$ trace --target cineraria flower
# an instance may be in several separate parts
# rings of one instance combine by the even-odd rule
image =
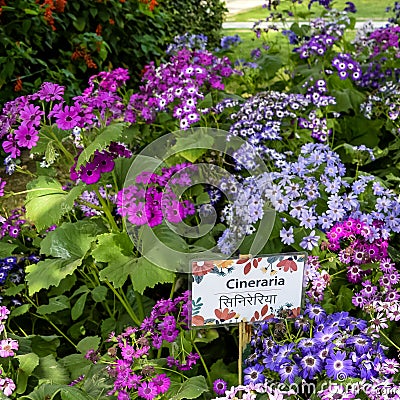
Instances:
[[[214,392],[218,395],[223,395],[225,392],[227,388],[227,383],[225,380],[221,379],[218,379],[213,382],[213,388]]]

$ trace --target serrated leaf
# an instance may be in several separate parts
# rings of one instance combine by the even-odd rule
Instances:
[[[91,400],[92,398],[87,394],[83,392],[77,388],[71,387],[65,387],[61,389],[60,388],[61,398],[63,400]]]
[[[67,370],[58,363],[53,355],[49,354],[48,356],[40,358],[39,365],[35,369],[32,374],[34,376],[38,378],[40,383],[47,383],[66,384],[70,383],[70,378]]]
[[[92,362],[85,358],[83,354],[71,354],[59,360],[60,364],[69,371],[72,380],[76,379],[82,375],[86,375],[86,373],[90,368],[93,365]]]
[[[45,357],[49,355],[56,355],[58,347],[59,347],[60,343],[58,336],[54,335],[47,336],[37,335],[32,335],[27,337],[31,342],[31,347],[32,351],[40,357]]]
[[[25,286],[24,284],[19,284],[19,285],[11,287],[8,288],[4,290],[3,294],[7,296],[15,296],[15,295],[20,293],[24,290]]]
[[[204,392],[208,391],[208,386],[206,381],[203,376],[196,376],[188,379],[182,384],[176,382],[172,382],[170,388],[167,393],[167,398],[170,400],[196,399]]]
[[[178,154],[182,156],[189,161],[194,162],[204,154],[205,154],[208,149],[212,148],[214,141],[213,136],[205,130],[201,129],[196,130],[188,132],[190,133],[179,134],[176,140],[176,144],[170,149],[169,154],[173,155]]]
[[[118,141],[121,138],[123,130],[128,124],[120,122],[122,123],[118,123],[112,124],[104,128],[100,134],[92,141],[88,147],[83,150],[79,157],[77,161],[76,169],[79,170],[82,165],[86,162],[90,160],[91,156],[98,150],[101,151],[112,142]]]
[[[97,350],[100,344],[101,338],[97,336],[88,336],[90,337],[86,337],[80,341],[77,345],[77,349],[83,354],[86,354],[87,351],[93,349],[93,350]]]
[[[69,308],[70,305],[68,297],[67,297],[63,295],[55,297],[49,299],[49,304],[45,305],[42,305],[37,308],[37,313],[43,315],[45,315],[60,311]]]
[[[15,356],[19,362],[17,380],[17,386],[16,391],[19,395],[25,392],[27,386],[28,378],[39,363],[39,356],[33,352],[28,354],[18,355]]]
[[[51,286],[57,286],[60,282],[63,279],[68,275],[72,274],[78,266],[82,264],[82,259],[78,259],[70,261],[64,259],[59,258],[55,259],[48,259],[33,265],[26,267],[27,274],[25,278],[28,284],[29,291],[29,295],[39,292],[42,289],[47,289]]]
[[[101,232],[96,224],[86,221],[79,221],[75,223],[65,223],[55,230],[48,233],[41,243],[40,253],[50,256],[66,259],[75,259],[82,258],[90,248],[91,244],[94,240],[97,234]]]
[[[97,244],[96,248],[92,251],[92,255],[96,261],[101,262],[107,262],[111,261],[116,257],[118,257],[122,254],[128,256],[133,255],[133,244],[126,232],[116,234],[112,233],[107,233],[97,236]]]
[[[73,209],[75,200],[84,191],[84,186],[80,185],[76,186],[69,191],[64,191],[60,183],[56,180],[50,177],[39,176],[40,177],[28,183],[27,188],[29,190],[25,204],[27,218],[33,222],[38,230],[41,230],[59,222],[62,216]]]
[[[0,242],[0,258],[5,258],[11,256],[16,248],[19,246],[17,245],[4,242]]]
[[[111,282],[115,288],[121,288],[129,276],[132,281],[133,288],[140,293],[143,294],[144,290],[149,287],[151,288],[160,283],[168,283],[173,282],[175,276],[173,272],[161,268],[153,264],[143,257],[137,258],[120,255],[117,259],[110,261],[108,266],[102,270],[100,272],[99,276],[100,280],[107,280]]]
[[[23,305],[16,308],[12,310],[10,314],[12,318],[20,315],[22,315],[28,312],[31,307],[31,304],[23,304]]]
[[[87,297],[88,293],[83,293],[78,299],[74,305],[71,310],[71,317],[74,321],[78,319],[83,313],[86,302]]]

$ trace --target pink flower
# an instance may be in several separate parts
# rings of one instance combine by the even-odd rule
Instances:
[[[0,343],[0,357],[4,358],[13,356],[16,354],[12,351],[14,350],[18,350],[19,344],[18,346],[18,341],[8,338],[7,339],[1,340]]]

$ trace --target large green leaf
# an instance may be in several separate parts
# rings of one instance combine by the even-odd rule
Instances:
[[[82,354],[86,354],[87,351],[93,349],[93,350],[97,350],[100,344],[101,338],[97,336],[88,336],[83,339],[77,344],[77,348]]]
[[[118,141],[121,139],[123,131],[127,124],[120,122],[122,123],[111,124],[104,128],[98,136],[91,142],[87,148],[83,150],[78,159],[76,167],[77,171],[85,162],[89,161],[89,160],[96,150],[102,150],[112,142]]]
[[[67,275],[71,275],[82,262],[97,234],[101,232],[100,228],[94,223],[86,221],[79,221],[76,223],[65,223],[55,230],[49,233],[41,243],[41,253],[49,256],[58,257],[53,259],[46,259],[34,265],[27,266],[26,271],[27,272],[26,279],[28,283],[29,293],[31,295],[43,289],[47,289],[51,286],[57,286]]]
[[[37,313],[43,315],[45,315],[60,311],[66,309],[70,307],[69,298],[63,295],[59,296],[50,298],[48,304],[46,305],[42,305],[37,308]]]
[[[45,383],[68,384],[70,381],[70,377],[68,372],[61,364],[57,362],[54,356],[51,354],[47,356],[40,358],[39,364],[31,374],[38,378],[40,383]]]
[[[170,388],[167,393],[167,398],[170,400],[197,399],[204,392],[208,391],[208,386],[206,381],[203,376],[196,376],[188,379],[183,383],[172,382]]]
[[[48,259],[35,264],[31,265],[26,268],[26,280],[28,284],[29,291],[29,295],[39,292],[42,289],[47,289],[51,286],[57,286],[63,278],[73,273],[78,266],[82,264],[82,259],[68,260],[59,258],[55,259]]]
[[[83,392],[77,388],[59,384],[42,384],[33,391],[27,395],[20,397],[19,400],[42,400],[46,399],[51,400],[58,398],[58,394],[61,393],[61,400],[95,400],[95,398]]]
[[[0,258],[4,258],[8,257],[12,255],[14,251],[17,246],[16,244],[12,244],[4,242],[0,242]]]
[[[59,222],[62,216],[63,216],[73,208],[76,198],[81,194],[84,189],[82,184],[74,187],[69,191],[64,191],[60,183],[56,180],[50,177],[41,176],[27,184],[28,193],[25,204],[27,218],[33,222],[38,230],[41,230]]]
[[[119,257],[109,262],[108,266],[101,270],[99,276],[101,280],[107,280],[113,283],[113,287],[120,288],[130,276],[134,289],[140,293],[143,293],[146,288],[154,286],[159,283],[168,283],[174,281],[174,273],[170,271],[161,268],[153,264],[143,257],[138,258],[119,255]]]
[[[27,353],[29,354],[16,355],[17,360],[18,358],[19,364],[18,368],[17,385],[16,392],[19,394],[24,393],[26,389],[29,376],[31,375],[33,371],[39,364],[39,356],[34,353]]]
[[[87,221],[79,221],[75,223],[65,223],[55,230],[48,233],[41,243],[41,247],[40,252],[45,255],[67,259],[75,259],[82,258],[90,248],[91,244],[94,240],[97,234],[101,233],[101,230],[97,224]]]

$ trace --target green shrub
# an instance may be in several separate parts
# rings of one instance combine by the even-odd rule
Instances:
[[[138,80],[142,69],[149,61],[161,57],[165,44],[165,27],[167,20],[159,8],[151,9],[153,3],[143,4],[135,0],[103,0],[98,1],[82,0],[67,1],[63,0],[17,0],[1,8],[0,21],[0,102],[4,102],[24,93],[28,93],[37,88],[43,81],[50,80],[66,86],[70,96],[78,94],[78,88],[85,84],[90,76],[99,71],[117,67],[129,68],[132,76]]]
[[[221,35],[221,31],[224,15],[227,11],[224,1],[219,0],[159,0],[160,6],[171,21],[166,27],[166,35],[171,41],[177,35],[182,35],[188,32],[194,34],[203,34],[208,36],[208,44],[215,47],[219,45]]]

